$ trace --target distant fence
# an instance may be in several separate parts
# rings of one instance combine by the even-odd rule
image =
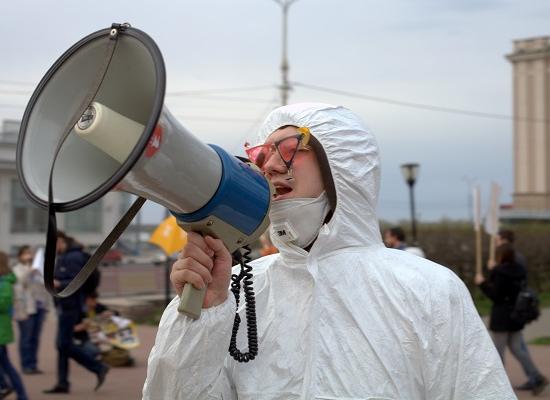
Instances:
[[[473,280],[475,272],[475,236],[471,224],[452,222],[441,222],[432,224],[421,224],[418,230],[418,241],[429,259],[451,269],[472,289],[474,285]],[[523,224],[506,227],[514,230],[516,237],[515,248],[524,255],[528,263],[529,279],[529,285],[539,291],[550,291],[550,224]],[[484,269],[487,262],[489,247],[489,237],[483,233],[483,259]]]
[[[474,286],[473,281],[475,270],[475,236],[471,224],[450,221],[431,224],[421,224],[418,228],[418,240],[428,259],[443,265],[454,271],[466,284],[472,290]],[[143,265],[119,265],[121,266],[102,267],[102,278],[99,290],[102,296],[119,296],[141,294],[160,294],[165,292],[165,266]],[[528,264],[529,278],[529,285],[539,291],[550,291],[550,224],[523,224],[509,227],[516,233],[516,247],[526,258]],[[488,257],[489,242],[487,235],[483,234],[483,261],[485,267]],[[402,224],[403,229],[407,230],[407,225]],[[406,233],[410,238],[410,232]]]
[[[102,297],[108,297],[143,294],[157,294],[164,293],[165,287],[165,265],[157,266],[146,264],[140,265],[121,265],[117,266],[101,267],[101,283],[98,289]]]

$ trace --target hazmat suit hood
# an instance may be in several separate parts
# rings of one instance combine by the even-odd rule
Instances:
[[[379,160],[375,139],[354,114],[345,108],[315,103],[304,103],[278,108],[268,115],[257,141],[262,144],[272,132],[285,125],[307,127],[323,148],[333,181],[336,194],[336,205],[330,221],[321,227],[316,240],[308,252],[287,242],[275,243],[281,252],[251,261],[257,319],[250,320],[243,292],[237,301],[230,292],[224,303],[203,310],[200,319],[193,320],[176,312],[180,300],[175,297],[163,314],[154,346],[149,357],[147,378],[143,390],[143,400],[171,399],[180,400],[352,400],[511,400],[515,397],[497,352],[463,282],[449,269],[401,250],[385,248],[382,242],[375,213],[379,184]],[[257,328],[258,355],[249,363],[238,363],[227,354],[236,310],[241,321]],[[237,348],[246,351],[249,341],[246,329],[241,328],[236,337]],[[316,145],[312,146],[320,162],[324,162]],[[239,274],[239,266],[232,272]]]
[[[333,181],[336,194],[336,208],[329,223],[321,228],[323,253],[337,250],[341,248],[376,245],[382,245],[382,243],[376,211],[380,180],[380,167],[377,144],[375,138],[356,115],[344,107],[318,103],[301,103],[278,108],[269,114],[260,130],[257,143],[263,143],[276,130],[286,125],[308,128],[313,136],[319,141],[326,155]],[[286,245],[280,241],[276,244],[284,255],[286,254]],[[319,162],[324,161],[318,156]],[[319,247],[320,243],[313,245]]]

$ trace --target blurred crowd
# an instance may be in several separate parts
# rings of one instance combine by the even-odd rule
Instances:
[[[0,400],[15,392],[18,400],[28,399],[23,380],[20,375],[35,375],[44,373],[39,367],[39,351],[43,324],[49,312],[55,312],[57,319],[56,347],[58,352],[57,381],[53,387],[42,392],[46,394],[69,393],[70,387],[68,362],[71,358],[97,376],[96,391],[105,380],[110,367],[131,366],[135,363],[129,351],[139,345],[133,322],[120,316],[117,312],[110,310],[99,301],[97,289],[100,283],[100,273],[97,269],[76,293],[64,298],[54,298],[45,290],[43,272],[44,265],[42,248],[35,252],[30,246],[24,245],[18,249],[16,263],[10,263],[7,253],[0,251]],[[86,263],[90,257],[81,244],[60,230],[57,235],[56,252],[57,256],[54,277],[54,284],[57,290],[61,290],[68,285]],[[20,365],[17,369],[9,358],[7,345],[15,341],[13,325],[17,325],[17,350],[19,354]]]

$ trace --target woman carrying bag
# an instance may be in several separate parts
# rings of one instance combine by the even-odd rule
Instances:
[[[511,315],[523,282],[526,278],[526,271],[521,265],[517,263],[513,246],[507,242],[498,246],[496,250],[496,263],[489,264],[490,273],[487,280],[480,274],[476,274],[475,281],[480,288],[493,302],[491,312],[489,328],[495,345],[503,363],[506,346],[508,346],[511,352],[520,363],[528,378],[527,382],[515,388],[517,390],[531,390],[535,396],[540,394],[550,382],[538,370],[531,359],[528,349],[523,345],[522,334],[524,323],[514,320]]]

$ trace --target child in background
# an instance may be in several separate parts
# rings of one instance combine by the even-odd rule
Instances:
[[[139,342],[136,335],[133,322],[118,316],[118,312],[108,309],[108,307],[98,301],[98,295],[95,291],[87,295],[81,321],[75,326],[74,331],[75,342],[83,349],[93,357],[100,360],[112,367],[126,367],[133,366],[135,362],[131,356],[129,350],[138,346]],[[129,334],[125,338],[126,331]]]

